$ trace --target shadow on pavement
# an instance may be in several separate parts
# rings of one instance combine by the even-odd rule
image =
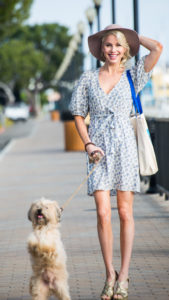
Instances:
[[[83,211],[90,212],[96,211],[96,209],[86,209]],[[111,210],[117,210],[117,208],[116,207],[112,207]]]
[[[62,149],[57,149],[53,148],[55,149],[47,149],[32,151],[25,151],[21,152],[21,150],[19,153],[19,151],[11,153],[10,154],[10,155],[15,156],[15,155],[18,156],[24,155],[24,156],[37,154],[38,155],[42,155],[46,154],[47,155],[49,154],[64,153],[64,150]]]

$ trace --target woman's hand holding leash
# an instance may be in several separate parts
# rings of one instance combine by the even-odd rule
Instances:
[[[93,143],[89,143],[85,145],[86,152],[88,153],[89,158],[89,162],[92,163],[98,163],[104,155],[104,154],[103,150],[99,147],[95,146]]]
[[[85,144],[85,149],[89,156],[89,162],[95,164],[92,168],[88,174],[74,192],[67,200],[62,206],[60,209],[61,209],[61,213],[64,209],[75,196],[91,175],[97,167],[97,163],[99,163],[102,158],[103,158],[104,154],[103,150],[99,147],[96,147],[94,143],[90,142],[89,142]]]

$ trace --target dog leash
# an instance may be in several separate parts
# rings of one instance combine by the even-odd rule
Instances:
[[[62,213],[65,208],[70,202],[78,193],[88,179],[92,174],[97,167],[100,163],[104,156],[100,156],[99,160],[94,166],[89,173],[84,179],[82,182],[73,193],[65,202],[60,208],[61,210]]]

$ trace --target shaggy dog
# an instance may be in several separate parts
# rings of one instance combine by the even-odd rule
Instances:
[[[47,300],[51,295],[55,295],[59,300],[70,300],[69,289],[67,281],[68,275],[66,268],[66,255],[61,239],[59,229],[58,231],[61,212],[57,202],[43,198],[36,201],[32,204],[28,213],[28,219],[32,221],[33,231],[30,235],[28,239],[28,250],[30,254],[32,263],[33,275],[30,280],[30,292],[33,300]]]

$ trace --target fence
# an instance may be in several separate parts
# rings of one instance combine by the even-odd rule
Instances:
[[[165,197],[167,201],[169,198],[169,119],[159,119],[155,118],[151,119],[148,118],[147,120],[152,140],[155,150],[157,158],[159,169],[158,173],[150,178],[150,189],[154,190],[159,192],[160,194],[165,193]]]

